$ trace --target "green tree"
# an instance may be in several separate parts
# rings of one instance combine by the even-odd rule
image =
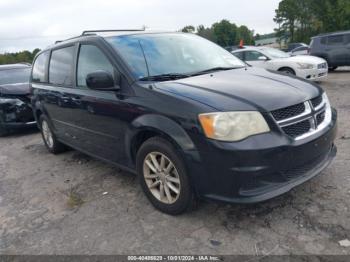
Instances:
[[[218,44],[222,46],[231,46],[237,44],[238,40],[238,33],[237,26],[229,21],[225,19],[221,21],[213,24],[212,26],[215,37]]]
[[[217,41],[214,33],[212,27],[211,28],[207,28],[203,26],[205,25],[199,25],[197,28],[197,33],[198,35],[207,39],[211,41],[216,43]]]
[[[0,54],[0,64],[4,64],[23,63],[32,63],[33,60],[35,56],[40,50],[40,49],[36,48],[38,49],[34,49],[33,52],[27,51],[27,50],[19,52],[14,53],[10,53]]]
[[[244,26],[240,26],[237,31],[238,31],[238,41],[243,40],[244,44],[247,45],[254,45],[254,31],[248,29],[248,27]]]
[[[188,25],[184,27],[181,31],[183,32],[190,33],[194,33],[195,31],[195,27],[191,25]]]
[[[309,42],[311,37],[320,33],[331,32],[350,29],[350,0],[282,0],[279,4],[278,8],[275,12],[275,16],[274,21],[278,24],[278,28],[275,29],[277,37],[283,37],[288,36],[290,42]]]

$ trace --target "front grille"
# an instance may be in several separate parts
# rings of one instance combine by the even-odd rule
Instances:
[[[311,99],[312,106],[315,108],[319,106],[322,102],[323,101],[322,96],[318,96],[318,97]]]
[[[310,121],[309,120],[305,120],[301,122],[300,122],[290,125],[283,127],[282,128],[283,131],[289,136],[293,138],[295,138],[304,134],[310,131],[311,127]]]
[[[325,119],[325,113],[323,110],[323,112],[319,114],[316,116],[316,121],[318,127]]]
[[[324,63],[318,64],[318,69],[326,69],[327,67],[327,63],[326,62]]]
[[[293,117],[302,114],[305,110],[305,105],[304,103],[300,103],[300,104],[295,105],[280,109],[276,110],[275,110],[271,112],[276,121],[278,121]]]

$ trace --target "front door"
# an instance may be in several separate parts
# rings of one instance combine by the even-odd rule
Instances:
[[[83,44],[80,45],[77,58],[76,77],[76,83],[70,95],[70,100],[74,101],[75,107],[72,109],[71,122],[76,131],[74,135],[75,142],[80,149],[87,152],[110,161],[122,164],[126,164],[126,156],[124,139],[131,112],[128,102],[129,95],[125,95],[125,90],[115,91],[103,91],[93,90],[87,87],[86,82],[86,76],[90,73],[102,70],[110,73],[117,79],[118,72],[106,55],[98,46],[91,44]]]
[[[244,60],[250,65],[257,67],[268,69],[268,58],[260,52],[254,50],[244,51]]]

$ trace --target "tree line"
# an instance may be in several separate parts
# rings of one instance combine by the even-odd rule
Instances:
[[[308,43],[310,42],[310,38],[321,33],[331,32],[345,30],[350,30],[350,0],[282,0],[279,4],[278,9],[274,12],[276,13],[274,20],[279,27],[275,29],[277,36],[281,39],[285,39],[290,42],[303,42]]]
[[[240,40],[243,40],[246,45],[254,45],[254,31],[249,29],[248,27],[244,25],[238,26],[234,23],[232,23],[228,20],[224,19],[219,22],[214,23],[209,27],[205,27],[204,25],[200,25],[196,27],[192,25],[185,26],[181,31],[184,32],[196,33],[196,34],[214,42],[223,47],[237,45],[239,44]]]
[[[5,64],[10,64],[24,62],[28,63],[32,63],[33,60],[35,56],[40,50],[41,49],[36,48],[31,52],[27,50],[14,53],[10,53],[0,54],[0,65]]]

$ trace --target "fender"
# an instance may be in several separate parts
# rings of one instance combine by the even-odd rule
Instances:
[[[143,115],[137,118],[131,123],[132,127],[126,135],[126,148],[130,153],[131,144],[133,139],[138,133],[146,130],[159,132],[171,138],[180,148],[184,152],[191,155],[195,160],[199,160],[199,155],[197,150],[194,144],[191,139],[183,128],[179,124],[172,120],[166,117],[161,115],[151,114],[146,114],[148,115]]]

